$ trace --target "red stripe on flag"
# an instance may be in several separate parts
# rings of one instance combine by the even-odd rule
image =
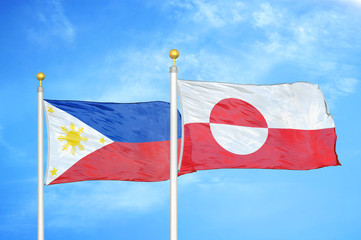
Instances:
[[[170,157],[169,153],[170,145],[170,141],[161,141],[157,142],[137,143],[126,143],[114,142],[88,155],[80,160],[49,184],[53,184],[91,180],[113,180],[136,181],[148,182],[161,181],[169,179],[170,171],[169,167]],[[178,153],[180,149],[180,138],[178,141]],[[181,174],[192,172],[193,171],[185,171]]]
[[[269,129],[268,137],[264,145],[255,152],[245,155],[238,155],[230,152],[221,147],[213,137],[208,123],[193,123],[185,125],[184,130],[184,150],[182,164],[182,171],[188,171],[227,168],[251,168],[274,169],[306,170],[330,166],[340,165],[335,150],[336,136],[335,129],[331,128],[316,130],[275,129]]]

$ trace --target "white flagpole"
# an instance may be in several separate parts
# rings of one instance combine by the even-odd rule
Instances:
[[[44,90],[41,84],[45,77],[44,73],[39,72],[36,77],[40,81],[40,85],[37,89],[38,103],[38,240],[44,240],[44,175],[43,177],[44,171],[44,160],[43,147],[44,143],[43,124],[43,94]]]
[[[173,59],[173,66],[170,67],[170,80],[171,84],[170,99],[170,240],[178,240],[178,228],[177,190],[178,165],[177,156],[177,74],[178,70],[175,64],[175,59],[180,55],[176,49],[173,49],[169,52],[169,56]]]

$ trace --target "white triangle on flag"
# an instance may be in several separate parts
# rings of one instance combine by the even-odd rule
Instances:
[[[93,152],[113,142],[112,140],[77,118],[62,110],[45,101],[44,102],[44,106],[47,120],[48,146],[48,156],[47,169],[45,183],[47,185],[63,174],[67,170],[81,159]]]

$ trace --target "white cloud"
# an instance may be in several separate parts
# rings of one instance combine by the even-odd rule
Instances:
[[[323,92],[327,97],[326,98],[328,106],[331,109],[335,107],[336,101],[339,97],[344,97],[352,94],[356,92],[357,87],[360,81],[354,78],[339,78],[335,77],[337,78],[332,78],[325,82],[320,84],[320,87]]]
[[[327,10],[312,10],[300,16],[298,16],[287,10],[274,7],[268,3],[261,4],[262,12],[257,11],[253,14],[255,18],[255,24],[263,30],[267,40],[256,42],[250,50],[247,63],[251,62],[247,67],[252,70],[249,74],[256,79],[264,75],[275,67],[285,64],[291,64],[296,67],[302,69],[302,74],[307,77],[304,81],[310,81],[318,83],[323,86],[322,90],[326,89],[326,93],[332,94],[332,101],[339,97],[353,93],[358,81],[354,78],[345,78],[345,76],[351,76],[357,72],[355,66],[347,64],[340,51],[351,51],[360,50],[361,36],[355,27],[356,18],[352,15],[332,8]],[[261,66],[256,72],[256,66]],[[277,23],[283,23],[278,26]]]
[[[335,1],[343,3],[351,4],[355,6],[361,7],[361,0],[332,0],[330,1]]]
[[[337,97],[342,96],[346,96],[351,94],[354,93],[359,82],[359,80],[352,78],[341,78],[339,79],[333,79],[330,81],[323,84],[322,85],[326,92],[330,94],[327,94],[331,97],[332,101],[336,99]]]
[[[60,0],[53,0],[49,1],[43,2],[40,5],[39,3],[35,12],[37,21],[38,19],[38,24],[28,30],[28,38],[32,41],[39,44],[44,45],[48,45],[54,38],[63,40],[68,43],[73,42],[76,34],[75,28],[65,14]]]
[[[220,28],[225,26],[229,24],[237,24],[244,21],[244,4],[239,1],[233,1],[229,0],[225,1],[217,1],[195,0],[191,0],[181,1],[175,0],[173,1],[168,1],[165,5],[165,9],[171,9],[178,8],[183,10],[187,12],[188,17],[184,18],[181,13],[177,16],[183,19],[191,19],[195,23],[199,23],[207,27]]]
[[[275,6],[267,1],[257,6],[236,1],[218,2],[212,2],[197,0],[191,1],[171,1],[164,4],[167,10],[171,9],[177,12],[181,21],[175,22],[176,26],[188,25],[185,31],[170,32],[169,36],[160,36],[165,43],[172,43],[180,47],[180,57],[177,61],[180,65],[178,76],[185,79],[245,83],[264,83],[276,77],[267,75],[274,69],[279,66],[290,64],[302,70],[302,74],[306,77],[303,81],[310,81],[322,84],[323,81],[332,82],[334,88],[340,88],[340,82],[347,75],[353,78],[349,73],[355,72],[354,67],[343,62],[338,53],[332,53],[335,47],[346,50],[354,48],[361,41],[361,37],[354,25],[355,18],[337,9],[332,8],[325,10],[311,9],[300,16],[288,9]],[[134,51],[121,49],[109,54],[106,61],[107,66],[103,71],[108,79],[118,76],[112,84],[104,87],[104,92],[99,100],[126,101],[169,100],[169,79],[168,68],[163,66],[169,66],[168,49],[160,47],[154,47]],[[249,43],[246,48],[241,45],[243,34],[237,34],[255,26],[259,36],[256,41]],[[222,35],[229,23],[234,25],[233,41],[227,41]],[[203,43],[205,39],[211,39],[215,42],[210,47]],[[189,25],[186,19],[191,19],[196,25]],[[350,88],[356,85],[349,81]],[[347,91],[341,90],[343,97]],[[214,36],[214,30],[219,31]],[[150,45],[156,45],[154,40]],[[106,74],[111,72],[112,76]]]
[[[267,2],[268,3],[263,3],[260,5],[262,9],[262,11],[257,11],[253,13],[253,15],[255,22],[255,26],[259,27],[263,27],[271,25],[280,25],[283,18],[282,13],[276,9],[271,7],[271,5]]]
[[[187,80],[188,79],[195,80],[214,81],[223,82],[233,82],[237,81],[240,83],[252,82],[255,79],[249,79],[244,71],[244,67],[241,65],[235,68],[235,63],[234,59],[230,56],[223,56],[221,59],[218,54],[204,49],[199,49],[201,50],[197,53],[186,54],[183,58],[182,71],[184,71],[183,76],[188,76]]]
[[[243,9],[243,4],[239,2],[230,2],[230,5],[222,4],[222,6],[216,3],[218,2],[212,3],[200,0],[196,0],[193,2],[196,7],[197,11],[195,13],[193,20],[197,22],[203,21],[210,24],[210,25],[218,28],[226,25],[227,24],[232,24],[241,22],[244,19],[240,13]]]
[[[91,83],[99,88],[101,93],[96,99],[93,95],[92,100],[122,102],[134,102],[156,100],[169,101],[169,77],[168,68],[171,64],[166,46],[179,47],[180,56],[177,60],[179,68],[178,78],[198,80],[204,80],[241,83],[267,83],[279,77],[268,75],[277,67],[289,64],[300,70],[305,77],[304,81],[312,81],[320,84],[323,81],[332,82],[334,88],[338,88],[338,82],[345,78],[355,79],[352,73],[356,71],[354,67],[346,64],[338,53],[333,53],[334,49],[353,49],[361,43],[361,36],[354,24],[355,19],[340,10],[331,8],[324,10],[312,9],[300,15],[282,7],[278,7],[268,2],[257,5],[235,1],[218,2],[199,0],[193,0],[182,1],[174,0],[159,5],[178,14],[174,19],[176,34],[171,30],[168,35],[160,35],[149,41],[149,47],[138,49],[131,48],[114,50],[103,57],[102,66],[96,61],[94,69],[89,78],[99,77]],[[245,29],[256,31],[258,35],[252,36],[256,40],[243,45]],[[231,36],[235,39],[229,40],[221,34],[229,34],[228,24],[233,26]],[[196,24],[190,24],[189,19]],[[213,41],[208,46],[207,41]]]
[[[338,86],[340,90],[344,93],[349,94],[354,93],[356,88],[359,81],[357,79],[351,78],[343,78],[338,82]]]
[[[169,99],[169,71],[167,66],[171,66],[171,60],[168,55],[169,50],[156,48],[149,49],[135,50],[132,49],[115,51],[106,56],[105,62],[105,66],[99,70],[103,79],[99,79],[103,86],[103,93],[97,100],[104,101],[127,102],[138,102],[154,100],[163,100],[165,101]]]

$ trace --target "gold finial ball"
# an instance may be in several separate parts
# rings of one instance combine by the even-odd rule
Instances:
[[[173,49],[171,50],[170,50],[169,54],[170,58],[174,59],[174,61],[177,57],[178,59],[179,54],[178,50],[174,49]]]
[[[40,81],[44,80],[45,78],[45,74],[41,72],[39,72],[36,76],[36,78]]]

